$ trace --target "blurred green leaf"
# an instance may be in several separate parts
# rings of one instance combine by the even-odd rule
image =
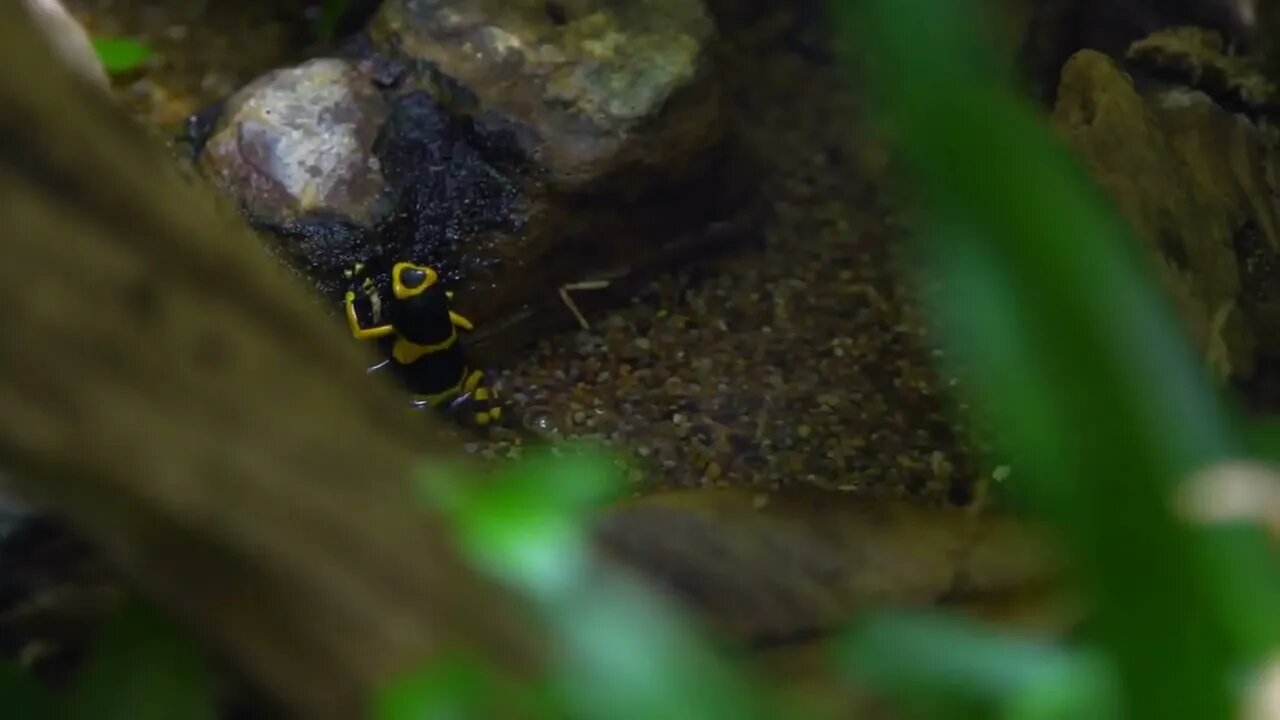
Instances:
[[[621,572],[598,563],[591,553],[588,534],[595,511],[627,490],[610,458],[597,453],[565,449],[528,458],[491,480],[477,482],[458,473],[436,471],[418,482],[421,497],[451,520],[459,545],[477,567],[530,598],[550,629],[553,643],[549,681],[571,717],[628,720],[762,718],[767,706],[760,690],[728,667],[702,639],[701,633],[669,602]]]
[[[123,610],[104,627],[89,657],[78,671],[68,699],[66,718],[73,720],[213,720],[216,716],[216,698],[212,678],[203,655],[182,629],[147,607],[135,604]]]
[[[481,570],[542,601],[563,596],[575,587],[585,562],[585,536],[590,513],[626,490],[610,459],[594,453],[554,455],[549,451],[528,458],[497,478],[479,484],[455,473],[436,472],[418,482],[419,494],[429,504],[446,513],[460,530],[459,538]]]
[[[1273,578],[1273,567],[1257,564],[1258,553],[1223,555],[1223,546],[1176,519],[1170,509],[1173,483],[1209,464],[1242,452],[1205,376],[1162,299],[1145,276],[1138,243],[1096,188],[1011,90],[984,43],[971,32],[979,7],[959,0],[865,0],[834,3],[850,53],[865,50],[866,68],[931,215],[930,232],[917,250],[928,279],[930,307],[965,387],[1019,463],[1016,487],[1057,524],[1095,598],[1095,628],[1120,671],[1128,716],[1140,718],[1230,717],[1229,673],[1251,650],[1280,641],[1280,617],[1262,607],[1274,595],[1248,596],[1241,590]]]
[[[1119,717],[1110,670],[1096,658],[1044,644],[1001,635],[970,622],[937,614],[885,613],[868,617],[838,643],[837,652],[841,666],[859,682],[910,700],[916,711],[931,717],[1002,717],[1011,720],[1067,720],[1078,718],[1101,720]]]
[[[138,68],[153,56],[152,48],[143,43],[127,38],[110,38],[96,37],[91,40],[96,53],[107,72],[111,74],[119,74],[129,72]]]
[[[677,717],[689,720],[749,719],[770,717],[767,692],[740,669],[728,664],[707,645],[697,627],[684,621],[679,609],[634,580],[617,573],[598,573],[595,578],[581,584],[579,591],[546,612],[562,645],[557,676],[578,717],[626,720],[660,720]]]
[[[36,679],[31,673],[12,663],[0,662],[0,718],[7,720],[55,720],[58,716],[56,712],[57,706],[53,697]]]
[[[1247,421],[1243,423],[1243,432],[1249,456],[1269,464],[1275,467],[1280,467],[1280,418],[1267,418]]]
[[[482,720],[486,718],[506,716],[499,711],[502,705],[498,683],[489,670],[482,662],[468,657],[453,657],[441,659],[396,682],[379,696],[373,716],[374,720]]]

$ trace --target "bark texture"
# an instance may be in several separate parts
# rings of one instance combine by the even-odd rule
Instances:
[[[356,718],[376,685],[437,650],[464,644],[521,667],[533,660],[519,611],[462,565],[431,520],[411,498],[409,480],[425,454],[448,443],[385,389],[364,378],[359,352],[299,286],[266,257],[250,232],[105,98],[57,64],[18,3],[0,3],[0,210],[3,251],[0,278],[0,461],[24,495],[55,510],[102,548],[143,588],[306,717]]]

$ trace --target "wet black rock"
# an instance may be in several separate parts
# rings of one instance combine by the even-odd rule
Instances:
[[[502,258],[481,244],[493,233],[512,234],[522,230],[528,200],[517,184],[518,168],[496,164],[479,149],[484,144],[469,119],[451,116],[427,92],[415,91],[399,97],[373,151],[383,165],[395,203],[394,218],[384,226],[381,240],[402,256],[426,261],[438,267],[446,279],[459,279],[464,270],[473,271],[482,266],[497,267]],[[460,266],[464,257],[469,259],[465,268]]]

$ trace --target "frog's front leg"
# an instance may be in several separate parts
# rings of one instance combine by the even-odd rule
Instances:
[[[386,325],[370,327],[362,327],[355,306],[356,294],[352,291],[347,291],[344,297],[344,306],[346,318],[353,337],[358,340],[370,340],[389,336],[394,333],[394,328],[390,325]]]

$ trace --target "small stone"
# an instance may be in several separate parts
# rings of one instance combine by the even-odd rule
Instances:
[[[385,209],[379,203],[384,181],[373,160],[373,144],[389,110],[381,96],[354,64],[337,58],[322,58],[266,74],[233,95],[200,157],[202,167],[258,221],[284,225],[315,213],[341,216],[357,224],[371,226]]]
[[[529,431],[540,434],[553,434],[559,431],[555,420],[553,411],[547,406],[535,406],[528,409],[522,417],[522,424]]]

